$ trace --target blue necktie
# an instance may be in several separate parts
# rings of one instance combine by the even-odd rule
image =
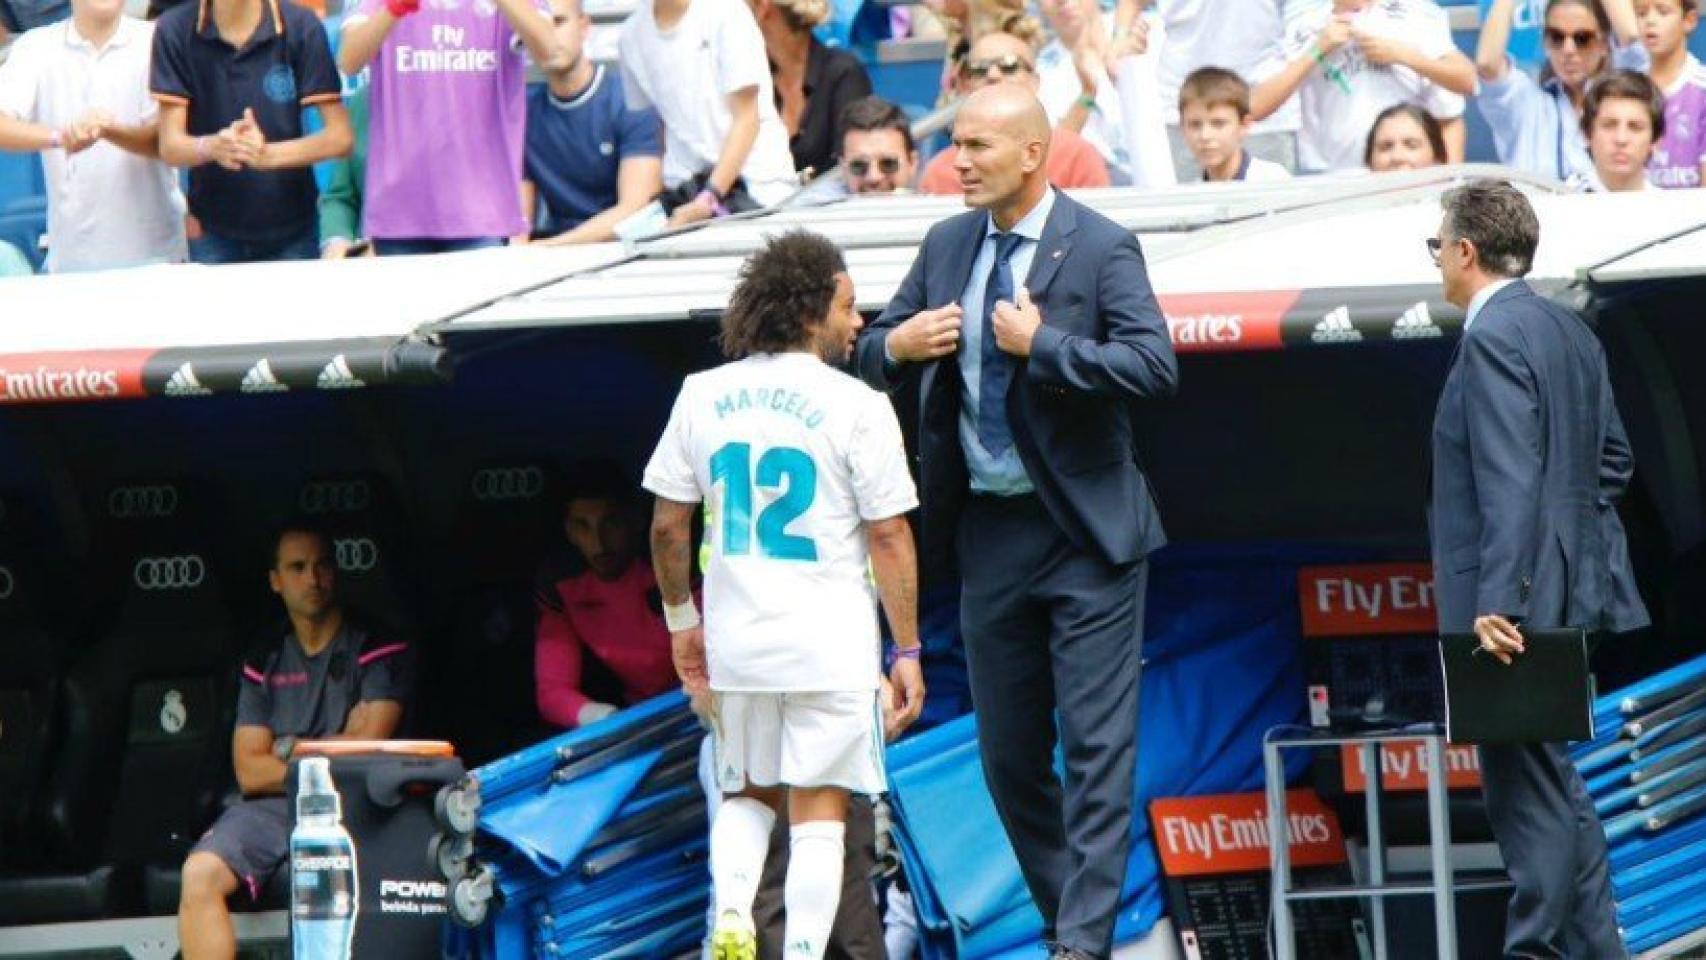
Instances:
[[[1005,411],[1005,401],[1014,366],[1011,357],[998,348],[993,327],[993,314],[997,301],[1014,302],[1014,287],[1010,263],[1010,258],[1024,238],[1014,233],[996,233],[995,237],[995,260],[985,288],[982,310],[982,330],[979,407],[977,421],[977,438],[987,452],[998,458],[1012,446],[1012,436]]]

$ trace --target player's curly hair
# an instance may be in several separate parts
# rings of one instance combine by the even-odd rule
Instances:
[[[753,354],[793,351],[809,344],[814,330],[828,316],[836,290],[836,276],[847,269],[841,251],[826,237],[801,229],[770,238],[763,249],[751,255],[741,267],[736,288],[721,319],[720,345],[728,358],[739,359]]]

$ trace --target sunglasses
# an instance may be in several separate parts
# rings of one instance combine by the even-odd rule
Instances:
[[[1544,37],[1545,45],[1549,48],[1556,49],[1564,47],[1567,41],[1571,42],[1576,49],[1584,49],[1599,45],[1600,35],[1597,31],[1584,30],[1568,32],[1549,27],[1544,29]]]
[[[993,68],[999,69],[1003,76],[1012,77],[1023,71],[1030,72],[1035,68],[1029,61],[1015,54],[1009,54],[998,58],[965,61],[961,67],[961,75],[968,77],[984,76]]]
[[[874,166],[884,176],[894,176],[899,172],[901,165],[900,157],[885,156],[874,160]],[[856,177],[865,177],[873,167],[873,161],[865,158],[848,159],[845,164],[849,173]]]
[[[1435,237],[1428,237],[1425,241],[1426,248],[1433,263],[1437,268],[1440,264],[1440,257],[1444,246],[1439,238]],[[1464,240],[1461,238],[1451,243],[1454,246],[1462,244]]]

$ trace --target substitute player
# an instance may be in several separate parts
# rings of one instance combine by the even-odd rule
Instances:
[[[790,860],[785,882],[785,957],[821,958],[838,907],[849,792],[876,794],[886,789],[879,704],[880,640],[870,569],[895,641],[890,677],[902,726],[921,711],[925,691],[918,659],[916,560],[906,513],[918,504],[896,418],[888,399],[830,365],[846,361],[861,323],[844,260],[835,245],[802,230],[772,239],[746,262],[722,322],[721,344],[734,362],[687,377],[643,481],[657,497],[652,533],[653,561],[671,634],[675,664],[690,694],[710,688],[717,779],[726,799],[712,827],[711,854],[716,920],[712,940],[716,960],[747,960],[757,953],[751,913],[774,822],[786,796],[791,829]],[[703,625],[689,590],[693,518],[702,499],[711,501],[710,557],[705,576]]]

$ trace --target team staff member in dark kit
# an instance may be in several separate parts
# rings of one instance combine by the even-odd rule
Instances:
[[[1003,83],[975,92],[961,107],[954,130],[955,167],[970,211],[933,226],[891,305],[859,338],[856,360],[861,377],[876,387],[891,388],[919,376],[923,550],[937,570],[957,552],[963,582],[962,619],[984,771],[995,803],[1045,927],[1052,957],[1107,957],[1129,848],[1147,553],[1166,541],[1156,507],[1136,458],[1132,401],[1174,393],[1179,375],[1166,324],[1149,284],[1140,247],[1130,232],[1049,187],[1045,173],[1051,128],[1040,102],[1025,88]],[[1056,708],[1067,761],[1064,791],[1052,768]]]
[[[291,632],[243,662],[232,756],[244,800],[228,809],[192,850],[183,867],[178,929],[185,960],[229,960],[237,951],[226,900],[240,888],[253,899],[286,857],[291,818],[283,792],[287,765],[298,739],[386,739],[395,732],[410,692],[412,656],[408,644],[372,635],[350,623],[335,598],[335,561],[330,539],[310,525],[292,523],[280,530],[269,580],[284,605],[291,624]]]
[[[1517,624],[1623,632],[1650,622],[1634,585],[1623,529],[1614,506],[1630,482],[1634,462],[1611,391],[1604,353],[1594,334],[1573,311],[1534,292],[1524,280],[1539,242],[1539,222],[1526,197],[1505,182],[1478,180],[1443,195],[1443,223],[1429,244],[1441,273],[1446,299],[1466,311],[1464,334],[1448,372],[1433,425],[1430,530],[1440,632],[1477,634],[1485,651],[1507,664],[1524,652]],[[1504,953],[1510,957],[1608,959],[1628,956],[1618,933],[1601,822],[1563,743],[1481,744],[1482,785],[1495,838],[1516,888],[1508,909]]]

